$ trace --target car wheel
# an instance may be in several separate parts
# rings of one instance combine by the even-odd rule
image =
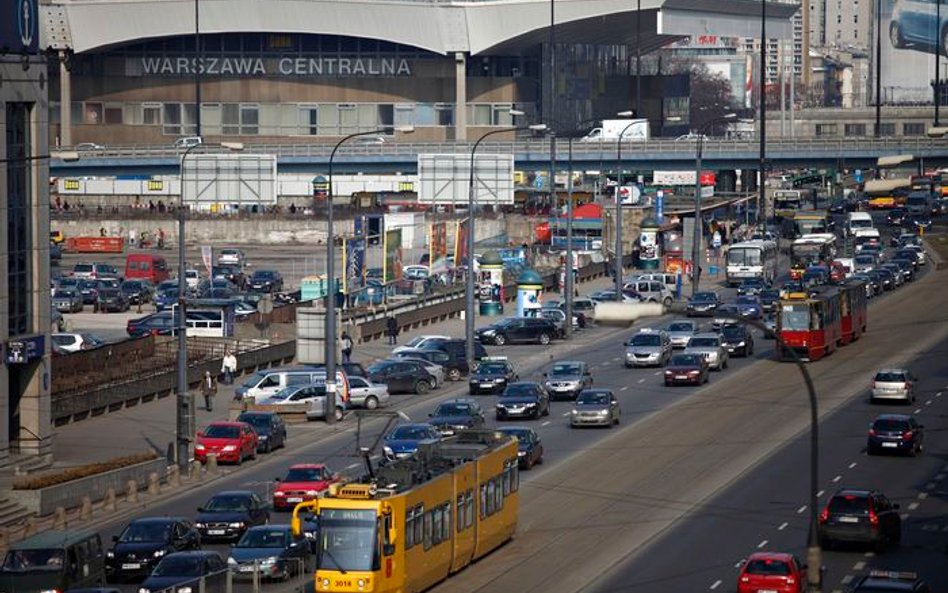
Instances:
[[[724,359],[722,366],[723,369],[727,369],[728,367],[729,362],[728,359]]]
[[[904,39],[902,35],[901,29],[897,21],[890,22],[889,35],[890,41],[893,48],[899,49],[904,47]]]
[[[666,308],[670,308],[672,304],[672,300],[671,297],[666,297],[663,302],[663,306]]]
[[[507,341],[505,336],[502,334],[497,334],[494,339],[494,341],[495,345],[500,346],[501,346],[505,345]]]
[[[460,369],[456,368],[448,369],[448,379],[455,382],[461,380],[461,373]]]
[[[426,380],[420,380],[416,382],[414,390],[416,394],[421,395],[428,393],[430,389],[430,385]]]
[[[255,460],[257,456],[257,450],[256,446],[255,446],[251,448],[251,451],[249,457],[250,460]]]
[[[542,345],[547,345],[550,343],[551,339],[549,335],[545,333],[541,333],[539,337],[539,343]]]
[[[263,453],[268,454],[272,453],[272,446],[270,441],[269,438],[264,448]]]
[[[366,398],[364,405],[367,410],[373,410],[377,409],[379,404],[377,398],[373,396],[370,396]]]
[[[344,413],[342,408],[337,407],[335,410],[334,419],[335,417],[336,422],[341,422],[344,418]]]
[[[242,465],[244,460],[244,456],[242,451],[240,451],[237,458],[236,465],[238,466]]]

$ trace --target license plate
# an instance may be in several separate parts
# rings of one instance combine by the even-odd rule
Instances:
[[[219,529],[212,529],[207,531],[208,535],[223,535],[225,534],[225,530]]]
[[[677,380],[686,380],[688,377],[684,375],[676,375],[675,378]]]
[[[777,591],[775,590],[758,590],[758,592],[756,593],[777,593]]]
[[[839,517],[838,521],[841,523],[858,523],[859,519],[855,517],[844,516],[840,517]]]
[[[294,503],[299,503],[303,501],[304,500],[300,497],[289,497],[288,499],[287,497],[287,502]]]
[[[121,566],[122,569],[127,570],[133,570],[142,568],[140,563],[123,563]]]
[[[243,565],[239,567],[240,572],[253,572],[255,567],[252,565]]]
[[[894,448],[898,446],[898,443],[892,442],[882,442],[882,447]]]
[[[483,383],[479,386],[482,388],[492,388],[494,384],[490,383]]]

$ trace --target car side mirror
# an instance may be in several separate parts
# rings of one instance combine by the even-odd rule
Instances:
[[[119,540],[119,536],[117,535],[113,535],[111,539],[112,539],[113,542],[118,542]]]
[[[274,482],[278,482],[277,483],[281,482],[281,478],[279,477],[275,477],[274,480]]]
[[[205,512],[205,508],[203,507],[197,507],[197,512],[199,513],[203,513]]]
[[[430,418],[434,417],[434,414],[433,413],[429,413],[428,416]]]

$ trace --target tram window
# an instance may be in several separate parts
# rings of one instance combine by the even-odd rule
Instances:
[[[410,508],[406,511],[405,534],[405,550],[412,548],[414,544],[414,535],[415,513],[414,508]]]
[[[501,477],[502,487],[502,491],[504,498],[510,494],[510,475],[511,471],[509,463],[505,463],[505,468],[503,473]]]
[[[391,515],[386,515],[383,520],[383,546],[382,550],[384,555],[390,555],[394,553],[395,547],[391,541],[390,536],[393,520]]]
[[[513,461],[511,470],[511,480],[510,491],[514,492],[518,491],[519,487],[519,465],[517,461]]]
[[[503,478],[502,475],[494,478],[495,483],[496,481],[494,492],[495,501],[494,508],[494,512],[499,512],[503,507],[503,493],[500,482],[501,482]]]
[[[482,521],[487,515],[487,484],[485,483],[480,485],[480,505],[479,516]]]
[[[472,527],[474,520],[474,497],[473,490],[469,489],[465,496],[465,527]]]
[[[423,521],[424,509],[423,505],[418,505],[415,507],[414,528],[414,544],[416,545],[423,542]]]
[[[443,507],[440,506],[435,508],[431,512],[431,522],[432,526],[431,545],[436,545],[441,543],[443,534],[444,516]]]
[[[446,541],[450,540],[451,532],[451,511],[452,511],[450,502],[443,505],[444,518],[442,526],[442,541]]]
[[[428,512],[423,515],[423,520],[424,530],[423,539],[424,549],[427,550],[432,546],[432,512]]]
[[[811,317],[811,330],[817,330],[824,327],[825,315],[824,307],[820,304],[816,304],[814,307],[814,313]]]
[[[457,524],[456,529],[459,533],[465,528],[464,519],[465,515],[464,510],[464,504],[465,496],[463,493],[460,495],[458,495],[456,504]]]

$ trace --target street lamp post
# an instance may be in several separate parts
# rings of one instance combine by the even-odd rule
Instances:
[[[336,300],[337,296],[335,272],[335,239],[333,234],[334,216],[333,196],[334,198],[333,171],[334,159],[337,152],[342,145],[349,140],[358,137],[383,134],[394,128],[389,127],[350,134],[342,138],[336,143],[331,152],[328,164],[327,223],[327,254],[326,275],[327,297],[324,358],[325,362],[326,376],[325,383],[327,399],[325,411],[327,424],[335,424],[336,394],[336,350],[337,346],[336,329]],[[393,130],[407,134],[414,132],[414,127],[400,127]]]
[[[767,16],[767,0],[761,0],[761,23],[759,91],[760,113],[759,160],[757,211],[756,217],[759,224],[761,208],[761,197],[763,193],[766,176],[765,168],[766,164],[766,90],[767,68],[766,60],[767,52],[766,24]]]
[[[703,143],[705,132],[710,131],[713,125],[721,122],[736,119],[736,113],[729,113],[706,122],[697,130],[696,145],[696,178],[694,196],[695,219],[692,252],[692,286],[691,295],[694,296],[698,290],[700,275],[699,257],[700,253],[700,239],[702,235],[701,198],[701,178]]]
[[[193,411],[188,392],[187,369],[186,302],[187,290],[186,277],[185,244],[184,172],[186,159],[192,150],[200,146],[207,148],[208,144],[195,144],[188,147],[182,155],[180,163],[181,193],[177,211],[178,223],[178,298],[176,331],[177,335],[176,400],[176,461],[180,470],[186,471],[190,462],[191,422]],[[243,151],[243,143],[224,142],[213,146],[218,146],[233,151]]]
[[[623,172],[622,167],[622,157],[621,153],[623,137],[628,130],[639,122],[632,121],[622,129],[617,140],[617,183],[615,195],[616,212],[615,217],[615,239],[614,243],[615,257],[615,288],[617,301],[622,302],[622,291],[623,281],[622,274],[623,270],[622,259],[622,232],[621,193]],[[616,114],[620,116],[632,116],[633,112],[626,111]]]
[[[475,177],[475,156],[478,148],[485,139],[493,135],[503,133],[513,133],[530,130],[535,131],[543,131],[547,129],[547,124],[535,124],[526,126],[511,127],[489,131],[478,139],[472,147],[469,166],[468,219],[466,242],[466,252],[467,259],[465,283],[465,331],[466,337],[465,350],[467,363],[469,367],[473,365],[475,358],[474,345],[475,289],[474,256],[475,241],[474,237]],[[523,115],[523,112],[512,110],[508,113],[514,116]]]
[[[940,127],[940,91],[941,87],[940,80],[940,68],[941,54],[943,50],[942,43],[945,34],[940,30],[941,16],[941,0],[936,0],[936,18],[935,23],[939,24],[936,30],[936,42],[934,66],[934,98],[935,102],[934,109],[934,127]]]

